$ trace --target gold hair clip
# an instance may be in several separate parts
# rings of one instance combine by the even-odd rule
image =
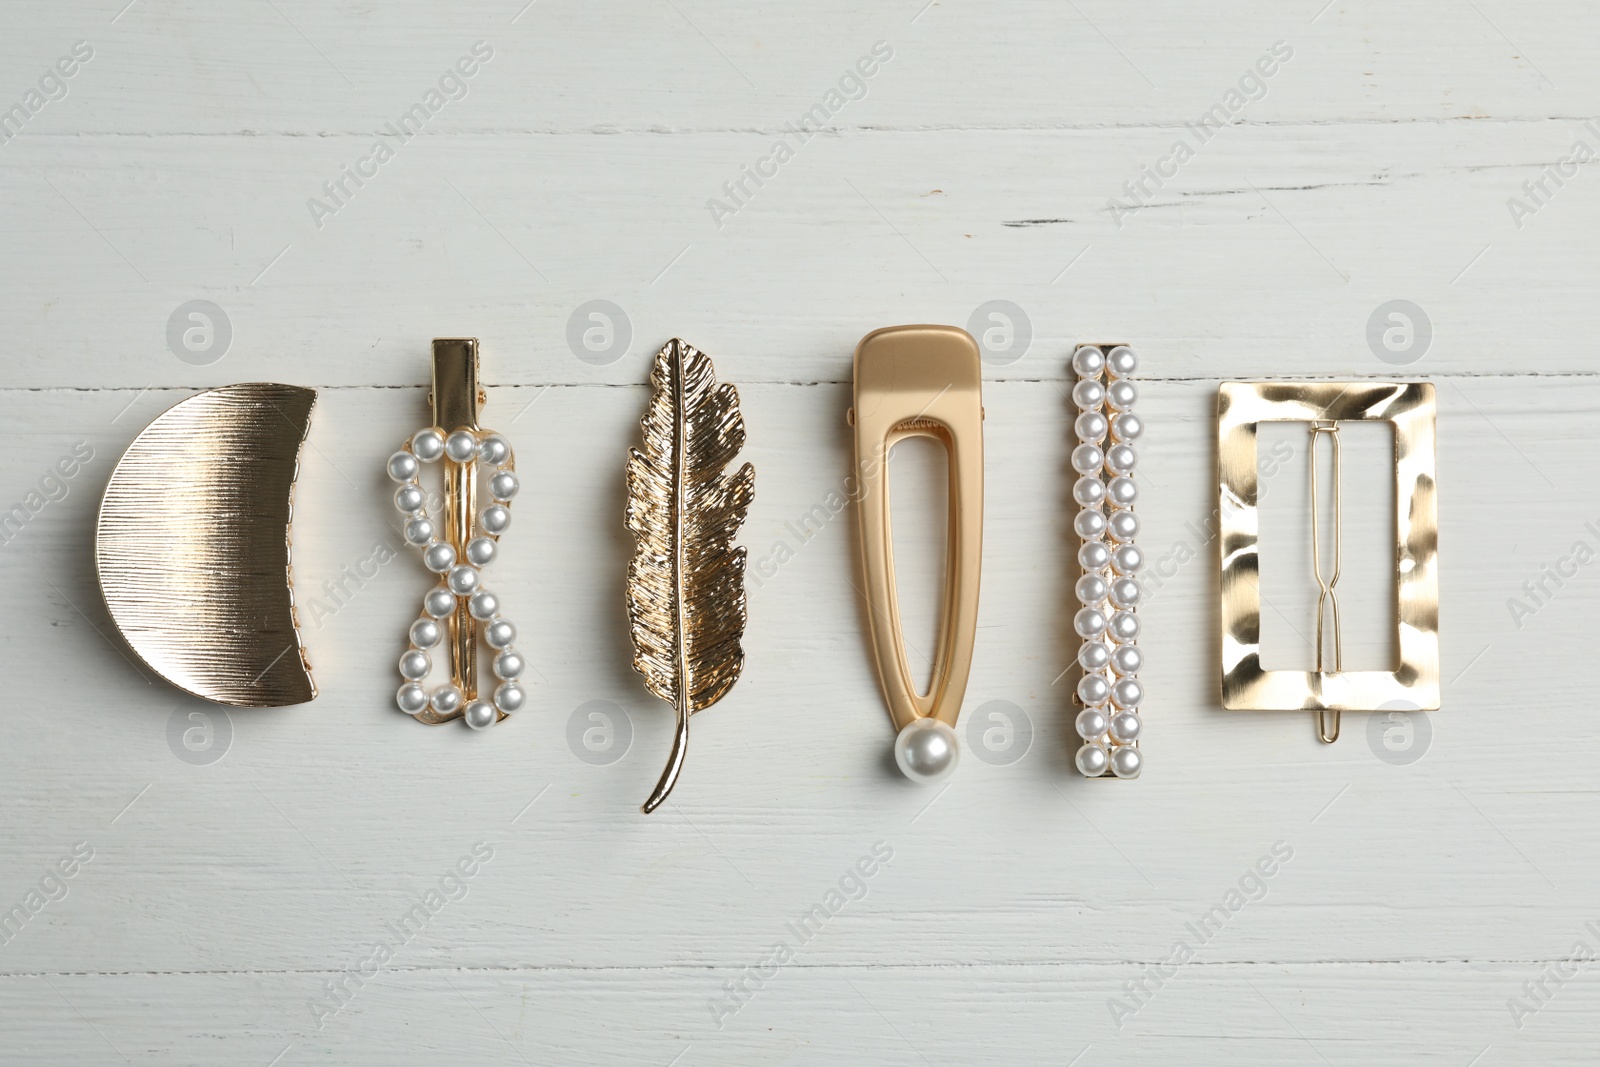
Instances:
[[[1315,710],[1318,738],[1328,744],[1338,739],[1340,711],[1381,711],[1389,702],[1403,701],[1410,710],[1438,710],[1440,702],[1435,390],[1431,383],[1352,382],[1348,383],[1225,382],[1218,391],[1218,467],[1221,525],[1222,697],[1227,710]],[[1337,590],[1340,567],[1339,523],[1342,509],[1339,422],[1389,420],[1394,426],[1395,538],[1399,664],[1395,671],[1343,671]],[[1313,671],[1261,669],[1257,437],[1259,424],[1270,420],[1310,423],[1312,571],[1318,588]],[[1331,564],[1323,568],[1317,441],[1328,437],[1332,454],[1333,543]]]
[[[520,682],[527,660],[513,648],[516,627],[502,615],[499,597],[484,585],[482,570],[498,555],[498,541],[510,524],[510,504],[519,489],[512,449],[502,434],[479,427],[479,408],[485,399],[478,386],[478,340],[471,338],[433,340],[432,424],[414,434],[387,462],[388,477],[399,484],[393,502],[404,518],[404,540],[421,549],[425,568],[441,577],[439,584],[424,594],[422,615],[408,628],[409,645],[398,661],[403,682],[395,699],[400,710],[429,725],[462,717],[471,729],[484,729],[520,709],[527,699]],[[427,496],[419,481],[422,465],[444,461],[445,501],[443,522],[428,515]],[[480,697],[477,638],[479,634],[494,653],[492,670],[499,682],[490,701]],[[428,692],[423,683],[433,670],[431,650],[441,648],[448,654],[450,680]],[[478,475],[486,470],[490,503],[478,512]]]
[[[859,538],[872,649],[888,710],[897,734],[893,749],[897,764],[907,777],[920,782],[940,781],[954,772],[960,757],[955,730],[969,675],[975,638],[982,550],[983,496],[983,420],[980,351],[966,331],[950,326],[910,325],[878,329],[863,337],[855,352],[854,403],[847,417],[854,428],[856,475],[859,480]],[[896,589],[888,477],[888,453],[896,442],[912,436],[929,436],[947,449],[949,476],[949,530],[945,587],[929,693],[919,694],[911,675],[903,636]]]

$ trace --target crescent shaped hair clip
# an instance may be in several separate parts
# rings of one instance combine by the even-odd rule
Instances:
[[[395,699],[400,710],[431,726],[460,718],[474,731],[492,726],[523,707],[527,696],[520,682],[527,661],[513,646],[517,628],[502,614],[500,598],[484,584],[483,569],[498,556],[498,541],[510,525],[510,504],[519,488],[511,446],[501,434],[479,426],[479,410],[484,398],[478,386],[478,341],[474,338],[433,340],[432,423],[411,436],[387,461],[387,474],[397,484],[393,503],[403,517],[405,541],[421,550],[424,566],[440,579],[423,597],[421,615],[408,627],[408,645],[398,662],[402,682]],[[428,495],[419,482],[422,468],[435,462],[444,465],[444,516],[437,520],[428,513]],[[490,699],[480,697],[478,636],[493,651],[492,671],[499,682]],[[434,669],[435,649],[449,657],[448,680],[430,690],[424,686]],[[490,502],[479,511],[477,506],[480,475],[485,475]]]
[[[854,401],[847,418],[854,429],[856,476],[859,482],[859,540],[871,643],[880,683],[896,735],[893,755],[906,777],[919,782],[938,782],[953,773],[960,759],[955,729],[969,676],[975,639],[982,551],[983,497],[983,419],[980,350],[968,332],[951,326],[909,325],[877,329],[860,340],[854,358]],[[919,693],[910,670],[901,623],[895,577],[888,471],[888,453],[896,442],[915,436],[930,437],[945,447],[949,463],[948,534],[945,586],[929,692]]]

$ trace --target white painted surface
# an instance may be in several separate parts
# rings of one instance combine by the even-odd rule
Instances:
[[[1595,771],[1600,742],[1589,703],[1597,568],[1584,567],[1519,626],[1507,602],[1581,540],[1600,550],[1593,476],[1600,440],[1593,176],[1586,167],[1518,230],[1505,201],[1563,157],[1600,110],[1595,10],[1579,3],[1076,5],[624,5],[211,3],[115,0],[8,8],[0,44],[7,107],[79,39],[96,54],[0,153],[6,346],[0,401],[11,444],[0,500],[8,508],[80,440],[95,456],[0,554],[1,641],[14,693],[0,727],[0,907],[18,903],[80,841],[95,857],[0,952],[0,1062],[24,1064],[965,1064],[1572,1064],[1592,1062],[1600,991],[1585,969],[1517,1028],[1507,1002],[1581,941],[1600,952]],[[322,697],[302,709],[210,716],[232,734],[220,762],[185,764],[168,741],[202,705],[142,676],[109,640],[90,565],[92,515],[110,467],[140,425],[196,387],[267,378],[323,388],[297,499],[297,577],[312,594],[395,537],[380,462],[423,418],[430,336],[481,336],[491,421],[512,435],[527,482],[497,581],[539,674],[530,710],[487,735],[415,726],[390,708],[400,635],[427,580],[408,552],[307,632]],[[1445,699],[1424,758],[1405,767],[1378,760],[1357,715],[1336,747],[1316,745],[1308,716],[1228,714],[1217,709],[1214,552],[1194,532],[1214,508],[1211,400],[1219,378],[1398,375],[1439,382]],[[987,370],[988,517],[982,626],[963,729],[996,699],[1023,708],[1035,734],[1028,755],[1006,767],[968,758],[943,794],[897,779],[854,593],[848,512],[800,546],[792,530],[848,471],[849,356],[860,334],[885,323],[966,320],[991,298],[1023,306],[1034,335],[1023,359]],[[686,775],[668,810],[636,814],[666,755],[670,714],[631,675],[623,611],[622,457],[635,432],[649,353],[675,333],[707,349],[743,396],[759,493],[744,539],[758,561],[783,540],[799,550],[752,593],[746,676],[724,704],[696,719]],[[1138,784],[1081,783],[1067,760],[1070,562],[1064,358],[1078,339],[1133,341],[1144,355],[1144,541],[1156,562],[1196,549],[1146,608],[1149,772]],[[1280,39],[1295,51],[1257,100],[1119,230],[1105,204]],[[304,203],[481,38],[495,58],[321,230]],[[720,231],[704,205],[881,39],[894,59]],[[310,1005],[480,840],[494,858],[320,1029]],[[1107,1007],[1280,841],[1294,856],[1119,1030]],[[881,841],[894,858],[720,1028],[709,1006]],[[1434,335],[1422,361],[1395,371],[1368,349],[1367,318],[1391,298],[1425,307]],[[235,337],[220,363],[191,367],[167,350],[167,317],[192,298],[222,305]],[[592,298],[626,308],[634,342],[615,364],[590,367],[567,349],[567,317]],[[609,767],[579,761],[566,741],[569,719],[589,700],[613,701],[633,722],[632,748]],[[1309,598],[1281,602],[1284,625],[1306,627]]]

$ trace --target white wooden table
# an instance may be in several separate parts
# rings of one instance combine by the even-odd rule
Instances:
[[[28,913],[0,947],[0,1060],[8,1064],[1079,1064],[1592,1064],[1600,988],[1575,957],[1600,953],[1600,730],[1591,711],[1600,392],[1594,357],[1600,177],[1566,159],[1600,149],[1599,12],[1585,4],[1299,2],[716,5],[682,0],[604,5],[488,0],[452,4],[75,0],[5,10],[0,108],[18,104],[0,149],[5,346],[0,403],[9,442],[0,510],[22,504],[30,520],[0,546],[0,638],[13,692],[0,728],[0,908]],[[1429,378],[1439,384],[1445,710],[1369,741],[1367,716],[1349,715],[1337,746],[1318,745],[1308,715],[1227,713],[1218,708],[1212,406],[1218,380],[1268,377]],[[112,639],[91,568],[93,514],[112,465],[142,424],[195,389],[256,379],[322,390],[297,494],[295,568],[320,698],[298,709],[226,714],[150,679]],[[898,777],[852,584],[852,516],[815,511],[847,474],[850,355],[859,336],[882,324],[969,321],[994,299],[1020,307],[1027,325],[986,369],[988,513],[981,628],[962,732],[968,755],[943,792]],[[695,720],[688,767],[670,806],[647,819],[636,812],[666,757],[671,715],[632,675],[623,608],[622,469],[654,349],[681,334],[740,387],[759,483],[744,541],[772,573],[751,585],[746,674],[727,700]],[[382,458],[424,420],[430,337],[481,337],[490,422],[510,433],[526,481],[498,580],[537,672],[529,709],[489,733],[418,726],[393,710],[394,658],[427,578],[411,552],[349,582],[381,545],[397,549]],[[1071,562],[1066,356],[1078,340],[1127,340],[1143,354],[1143,540],[1163,577],[1146,610],[1147,771],[1139,783],[1084,783],[1070,767]],[[1285,657],[1307,657],[1310,602],[1298,539],[1304,438],[1285,436],[1276,636]],[[1382,443],[1351,454],[1347,501],[1352,575],[1382,573]],[[928,617],[936,508],[906,494],[903,581]],[[232,339],[193,350],[169,345],[168,319],[194,299],[221,307]],[[622,309],[629,345],[568,343],[593,300]],[[1422,309],[1405,324],[1374,348],[1368,320],[1394,299]],[[1380,656],[1382,637],[1356,626],[1350,649]],[[421,133],[382,132],[421,103]],[[73,478],[40,482],[76,449]],[[820,103],[825,131],[795,130]]]

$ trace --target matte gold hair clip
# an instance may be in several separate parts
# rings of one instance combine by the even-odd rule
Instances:
[[[854,428],[856,473],[861,489],[858,507],[859,537],[870,636],[878,674],[896,736],[893,753],[900,770],[913,781],[934,782],[952,775],[959,761],[956,725],[967,685],[975,639],[982,549],[983,499],[983,421],[980,351],[972,336],[957,327],[910,325],[878,329],[863,337],[855,352],[854,401],[848,417]],[[896,592],[887,457],[894,444],[911,436],[926,436],[942,444],[948,453],[948,551],[943,602],[929,693],[919,693],[910,673]]]

